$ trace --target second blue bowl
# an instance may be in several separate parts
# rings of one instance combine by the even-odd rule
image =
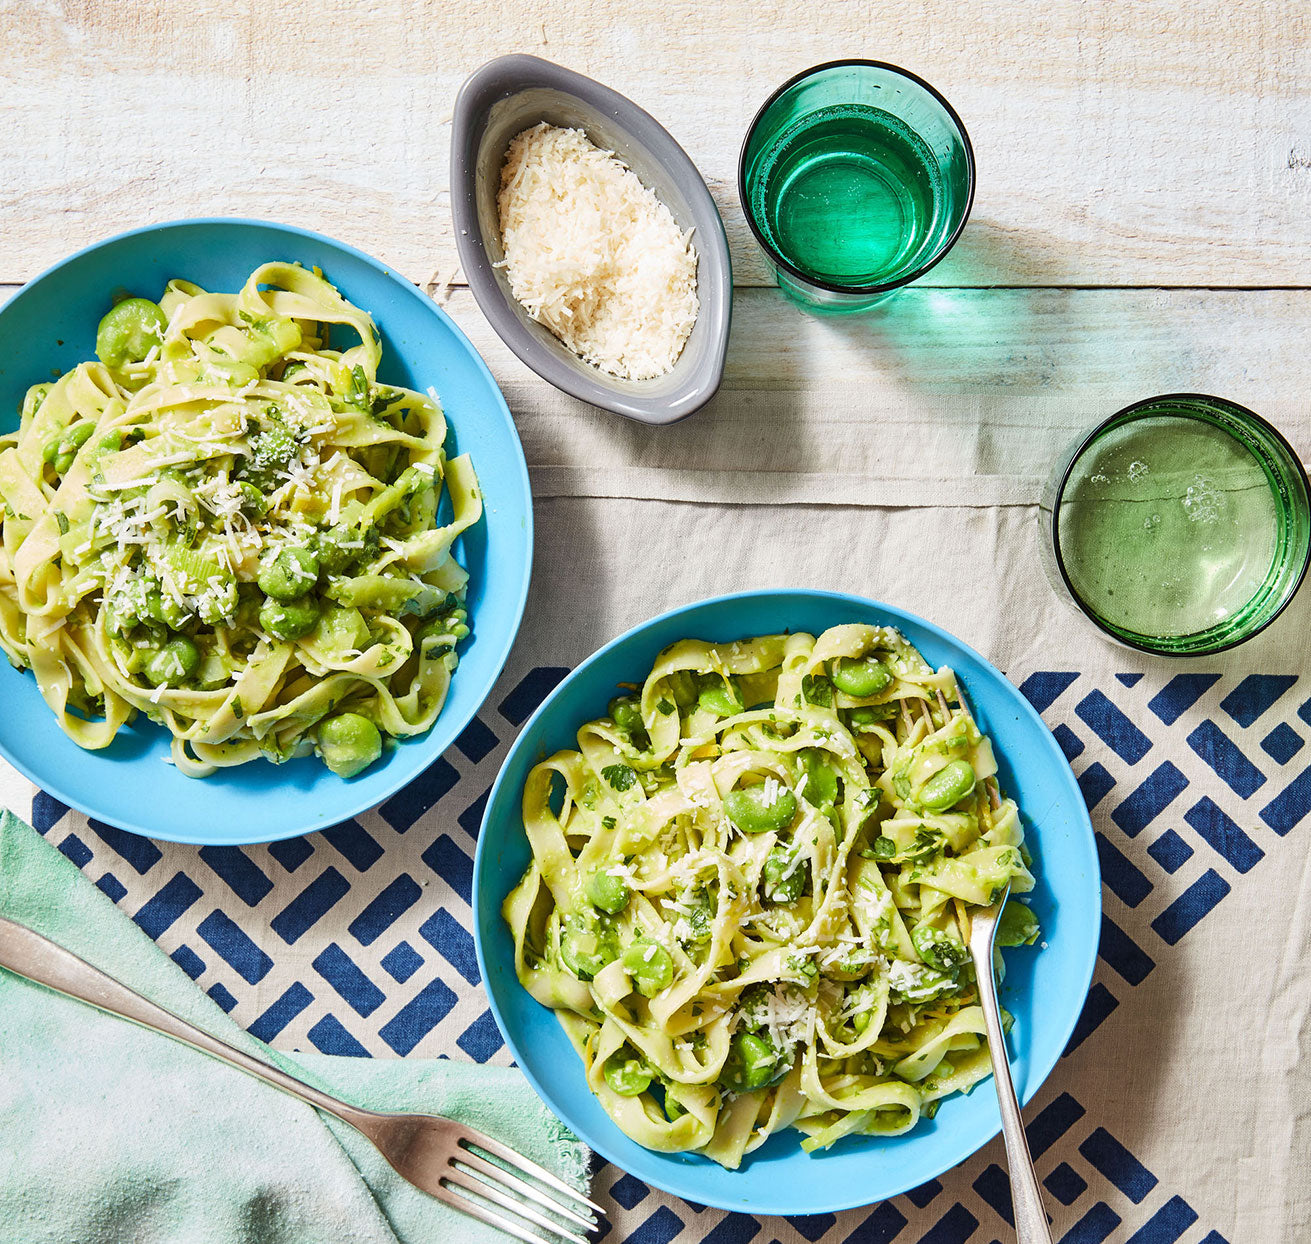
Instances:
[[[1100,877],[1091,824],[1079,788],[1060,749],[1036,712],[998,670],[951,634],[895,607],[853,596],[801,590],[742,593],[692,604],[645,622],[596,652],[562,682],[531,719],[511,749],[488,801],[477,851],[473,897],[479,964],[495,1017],[517,1062],[550,1108],[598,1153],[648,1183],[703,1205],[767,1215],[815,1214],[866,1205],[906,1192],[939,1175],[981,1148],[1001,1129],[992,1081],[943,1102],[935,1118],[896,1138],[847,1138],[826,1152],[806,1155],[794,1130],[774,1136],[732,1172],[697,1154],[655,1154],[620,1132],[586,1086],[583,1067],[552,1011],[540,1005],[520,986],[515,973],[512,939],[499,911],[503,900],[531,859],[520,816],[526,775],[539,760],[560,748],[575,748],[577,728],[603,714],[619,683],[644,681],[659,651],[676,640],[690,637],[722,642],[787,630],[817,632],[843,622],[897,626],[933,666],[948,665],[956,671],[981,727],[995,743],[1002,789],[1018,800],[1038,884],[1030,899],[1042,925],[1044,946],[1009,952],[1002,1003],[1016,1016],[1009,1047],[1017,1092],[1027,1102],[1050,1073],[1075,1028],[1090,983],[1100,932]]]
[[[456,557],[470,572],[468,599],[472,634],[462,645],[449,696],[431,732],[397,745],[361,776],[346,783],[311,756],[276,766],[261,759],[197,781],[166,764],[170,740],[165,728],[139,719],[102,752],[84,752],[62,732],[31,677],[0,663],[0,753],[46,792],[104,822],[160,839],[212,844],[265,842],[326,828],[384,800],[417,776],[453,743],[481,705],[502,668],[520,624],[529,582],[532,550],[531,495],[523,452],[508,408],[484,362],[450,318],[414,285],[373,258],[330,238],[294,227],[237,219],[179,221],[126,233],[91,246],[37,277],[0,310],[0,412],[0,431],[16,426],[16,408],[27,387],[95,357],[95,330],[118,288],[156,300],[170,278],[183,277],[216,292],[236,292],[258,265],[274,259],[318,266],[346,298],[372,315],[383,340],[383,381],[438,393],[449,420],[448,454],[470,452],[485,497],[484,519],[457,542]]]

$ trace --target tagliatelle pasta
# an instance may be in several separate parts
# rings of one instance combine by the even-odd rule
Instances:
[[[170,729],[174,764],[195,777],[262,756],[277,761],[316,750],[334,770],[348,777],[379,756],[383,739],[424,733],[441,710],[457,660],[455,644],[469,632],[464,602],[467,573],[452,557],[452,543],[482,515],[477,479],[467,455],[446,461],[446,422],[436,396],[378,383],[381,343],[371,319],[317,273],[285,262],[258,267],[237,294],[210,293],[185,280],[171,280],[159,304],[128,298],[108,312],[97,335],[98,362],[88,362],[25,395],[18,432],[0,437],[0,644],[13,664],[33,670],[41,693],[69,736],[85,748],[104,748],[140,712]],[[448,489],[450,515],[438,518]]]
[[[948,1094],[967,1090],[992,1069],[967,945],[971,909],[1033,888],[1017,806],[997,790],[994,753],[963,702],[952,670],[933,670],[897,630],[852,624],[812,634],[769,635],[727,645],[685,640],[663,650],[640,689],[611,701],[608,717],[581,726],[577,751],[560,751],[531,770],[522,801],[533,861],[502,907],[514,939],[517,977],[538,1001],[554,1009],[582,1059],[589,1085],[619,1128],[657,1152],[698,1151],[729,1168],[782,1128],[799,1128],[809,1151],[851,1134],[895,1135],[909,1130]],[[1014,946],[1036,940],[1039,927],[1028,906],[1010,901],[1004,910],[997,943]]]

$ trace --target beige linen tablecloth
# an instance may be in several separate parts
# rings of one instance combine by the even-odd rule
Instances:
[[[1027,1114],[1058,1241],[1148,1244],[1298,1244],[1311,1239],[1311,879],[1306,850],[1311,828],[1311,593],[1252,643],[1215,659],[1165,662],[1112,646],[1053,597],[1040,568],[1035,502],[1042,479],[1073,433],[1134,397],[1181,386],[1177,374],[1121,394],[1108,384],[1081,401],[1029,360],[1013,361],[1027,381],[1011,396],[999,374],[909,389],[904,404],[870,404],[858,380],[774,377],[756,392],[742,367],[713,406],[677,428],[650,430],[574,405],[495,351],[492,361],[518,419],[534,480],[537,532],[534,582],[521,635],[500,684],[461,741],[406,793],[339,829],[287,844],[226,851],[147,843],[68,811],[0,767],[0,797],[78,862],[244,1025],[281,1048],[509,1061],[481,995],[469,932],[469,870],[485,793],[516,728],[567,668],[629,626],[674,605],[741,588],[801,586],[850,591],[896,604],[954,632],[996,663],[1040,710],[1073,763],[1091,809],[1103,865],[1105,925],[1093,989],[1076,1037]],[[686,1205],[606,1166],[595,1183],[621,1238],[641,1244],[836,1244],[884,1241],[930,1244],[1011,1239],[1001,1146],[996,1142],[939,1181],[869,1211],[769,1221]],[[823,322],[796,314],[794,355],[822,337],[827,359],[859,358],[878,321]],[[1261,408],[1306,456],[1311,438],[1306,404],[1275,396]],[[270,959],[259,971],[230,924]],[[487,335],[467,312],[480,347]]]

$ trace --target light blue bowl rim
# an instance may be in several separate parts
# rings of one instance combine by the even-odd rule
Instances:
[[[479,919],[484,902],[495,902],[498,910],[504,895],[485,894],[487,830],[512,763],[533,732],[534,728],[570,686],[606,656],[654,627],[713,606],[783,598],[825,601],[884,611],[908,624],[919,627],[978,662],[1011,691],[1015,709],[1039,729],[1054,758],[1068,774],[1077,796],[1078,788],[1064,756],[1042,717],[1000,670],[977,651],[946,630],[899,607],[856,594],[816,589],[754,589],[706,598],[678,606],[635,625],[589,655],[560,682],[525,723],[507,753],[486,801],[475,857],[471,904],[474,922],[476,956],[482,981],[490,979]],[[1095,937],[1087,946],[1072,948],[1080,1003],[1069,1016],[1055,1045],[1055,1055],[1029,1069],[1020,1093],[1022,1106],[1032,1100],[1046,1081],[1074,1033],[1091,985],[1099,947]],[[802,1210],[781,1204],[758,1205],[700,1193],[688,1199],[707,1206],[769,1216],[842,1212],[874,1203],[857,1192],[829,1203],[805,1205]],[[544,1103],[600,1155],[624,1170],[622,1161],[604,1145],[579,1129],[569,1110],[557,1107],[525,1062],[491,990],[486,989],[490,1009],[518,1066]],[[1096,918],[1100,921],[1101,903],[1100,865],[1090,818],[1080,795],[1074,805],[1086,830],[1090,891],[1095,894]],[[951,1157],[932,1173],[883,1198],[898,1195],[957,1166],[993,1140],[1002,1131],[999,1119],[974,1150]],[[643,1178],[675,1196],[684,1196],[683,1190],[662,1184],[647,1171]],[[655,1159],[666,1156],[651,1151]]]
[[[174,229],[212,226],[269,229],[291,234],[349,255],[391,281],[444,322],[488,384],[518,450],[517,461],[519,480],[528,503],[525,508],[525,557],[514,609],[514,618],[499,652],[494,656],[484,702],[504,668],[519,632],[529,590],[534,553],[532,492],[526,463],[514,419],[495,379],[482,356],[447,312],[396,270],[355,247],[320,232],[274,221],[245,217],[210,216],[175,219],[126,230],[87,245],[39,272],[0,308],[0,315],[8,316],[41,281],[100,250],[133,237]],[[0,734],[0,755],[39,787],[57,799],[92,816],[97,814],[79,798],[70,797],[59,774],[36,774],[11,753]],[[374,791],[366,803],[359,805],[344,797],[339,819],[344,820],[379,804],[416,779],[442,754],[435,751],[424,764],[410,772],[397,765],[395,780],[388,780],[381,795]],[[117,827],[160,840],[199,845],[213,844],[212,837],[171,830],[163,835],[158,828],[131,824],[117,817]],[[314,831],[317,827],[308,827],[267,837],[222,839],[223,845],[276,841]],[[453,728],[452,743],[480,708],[476,704],[466,719]],[[342,784],[343,793],[352,789],[348,782]]]

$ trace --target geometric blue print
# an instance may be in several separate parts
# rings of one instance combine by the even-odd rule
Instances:
[[[1137,764],[1151,747],[1151,740],[1111,701],[1099,690],[1094,689],[1081,700],[1074,711],[1126,764]]]
[[[1187,779],[1171,761],[1165,761],[1153,772],[1125,799],[1112,811],[1111,818],[1126,835],[1134,837],[1163,811],[1188,785]]]
[[[1266,780],[1260,771],[1214,722],[1208,719],[1201,722],[1187,737],[1187,742],[1200,758],[1211,767],[1230,788],[1242,798],[1247,798],[1257,790]]]
[[[382,806],[316,834],[264,846],[195,848],[155,843],[81,817],[42,792],[32,798],[33,823],[136,921],[210,997],[262,1041],[348,1056],[440,1056],[506,1065],[512,1061],[483,994],[471,928],[473,855],[491,784],[508,743],[567,671],[555,666],[511,674],[443,758]],[[1124,1025],[1145,1022],[1134,996],[1144,982],[1172,974],[1172,948],[1280,850],[1280,838],[1311,825],[1311,766],[1289,773],[1311,727],[1311,703],[1293,675],[1131,674],[1095,680],[1076,671],[1035,671],[1022,678],[1021,690],[1047,721],[1093,814],[1104,901],[1096,974],[1077,1025],[1049,1084],[1027,1110],[1027,1129],[1058,1244],[1229,1244],[1204,1218],[1197,1189],[1147,1169],[1101,1099],[1075,1073],[1114,1062]],[[783,1220],[692,1207],[597,1159],[594,1194],[610,1217],[608,1239],[643,1244],[997,1244],[1011,1238],[1012,1205],[999,1141],[953,1171],[869,1209]]]
[[[1136,907],[1151,893],[1153,886],[1141,870],[1102,833],[1096,831],[1095,838],[1103,882],[1128,907]]]
[[[1194,854],[1193,850],[1173,829],[1168,829],[1147,848],[1148,853],[1167,873],[1174,874]]]
[[[1298,681],[1297,675],[1252,674],[1243,679],[1235,688],[1220,701],[1220,707],[1241,727],[1248,727],[1273,706],[1278,699]]]
[[[1168,945],[1174,945],[1222,900],[1231,890],[1230,884],[1211,868],[1203,875],[1152,921],[1152,927]]]
[[[1183,674],[1173,677],[1149,702],[1148,707],[1167,726],[1172,725],[1206,693],[1222,677],[1217,674]]]
[[[1286,723],[1280,722],[1261,742],[1261,748],[1279,764],[1285,764],[1303,748],[1304,742],[1301,736]]]
[[[1260,818],[1278,835],[1285,836],[1303,820],[1311,809],[1311,768],[1308,768],[1286,786],[1283,791],[1260,811]]]
[[[1265,854],[1232,819],[1208,797],[1204,797],[1183,815],[1187,823],[1240,873],[1247,873]]]

